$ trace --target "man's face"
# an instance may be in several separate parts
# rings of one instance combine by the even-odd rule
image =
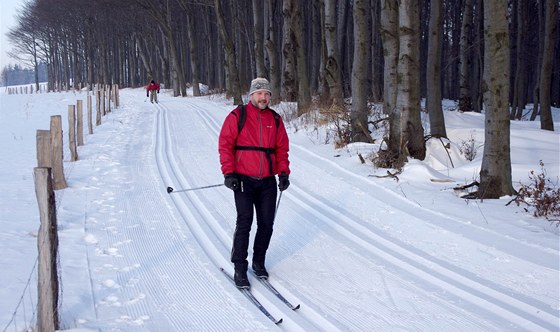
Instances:
[[[251,95],[251,100],[252,104],[260,109],[265,109],[268,105],[270,101],[271,96],[269,92],[265,91],[257,91],[252,94]]]

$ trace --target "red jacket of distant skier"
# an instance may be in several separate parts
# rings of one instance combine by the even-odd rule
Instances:
[[[238,130],[239,109],[234,110],[226,117],[219,136],[219,152],[222,174],[235,173],[253,177],[262,178],[283,173],[290,174],[288,155],[289,149],[289,139],[283,122],[280,118],[277,128],[273,113],[269,109],[261,110],[249,102],[246,106],[246,119],[240,134]],[[266,152],[254,150],[243,150],[235,149],[236,146],[268,148],[274,151],[267,156]],[[269,169],[272,163],[272,175]]]
[[[146,90],[148,94],[151,91],[157,91],[158,93],[160,92],[160,88],[159,84],[158,84],[154,82],[150,82],[148,85]]]

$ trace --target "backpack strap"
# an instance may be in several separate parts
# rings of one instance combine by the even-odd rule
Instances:
[[[281,118],[279,114],[274,110],[270,108],[268,109],[272,112],[276,125],[277,130],[280,124],[280,118]]]
[[[237,118],[238,116],[238,136],[239,134],[243,128],[246,120],[246,107],[243,103],[242,105],[238,105],[238,107],[234,110],[232,112]],[[268,108],[271,112],[275,121],[276,127],[278,130],[280,123],[281,116],[274,110],[270,108]],[[237,113],[234,111],[239,111]]]
[[[244,126],[246,119],[246,106],[243,104],[238,106],[239,111],[238,126],[238,134],[239,134]]]

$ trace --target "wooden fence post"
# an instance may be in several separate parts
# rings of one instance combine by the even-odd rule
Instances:
[[[78,160],[76,140],[76,113],[75,106],[73,105],[69,105],[68,108],[68,113],[69,135],[69,148],[71,155],[70,161],[74,161]]]
[[[102,85],[102,115],[105,116],[106,116],[107,113],[106,108],[106,90],[104,85]]]
[[[88,95],[87,98],[87,109],[88,127],[88,132],[91,136],[93,133],[92,114],[92,99],[91,95]]]
[[[77,109],[77,145],[79,146],[83,146],[84,144],[84,139],[83,128],[84,130],[83,121],[83,101],[81,100],[77,100],[76,111]]]
[[[119,95],[119,86],[118,84],[114,84],[114,93],[115,107],[118,108],[119,108],[120,104]]]
[[[102,125],[101,124],[101,91],[98,89],[97,88],[96,95],[96,126]]]
[[[105,87],[106,94],[107,106],[107,113],[110,113],[111,111],[111,105],[112,93],[111,86],[110,84],[106,84]]]
[[[38,292],[37,315],[37,331],[55,331],[59,329],[58,305],[58,295],[59,291],[57,267],[58,240],[57,233],[56,207],[54,191],[52,186],[51,168],[37,167],[34,169],[35,187],[36,194],[40,215],[40,224],[37,241],[38,251]]]
[[[37,167],[47,167],[52,168],[52,156],[51,137],[50,130],[37,130],[36,135],[37,162]]]
[[[51,116],[50,129],[51,135],[52,159],[52,172],[54,183],[54,189],[57,190],[66,188],[67,184],[64,176],[63,161],[63,148],[62,125],[62,120],[60,115]]]

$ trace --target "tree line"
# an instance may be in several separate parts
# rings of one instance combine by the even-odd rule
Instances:
[[[36,70],[28,67],[25,68],[20,65],[17,64],[13,65],[8,65],[3,68],[0,73],[0,85],[4,86],[29,84],[30,83],[35,82],[35,74]],[[47,82],[46,69],[46,63],[40,63],[37,67],[38,76],[37,77],[39,82]]]
[[[504,120],[540,117],[541,129],[554,130],[550,106],[560,106],[560,43],[558,0],[496,0],[489,3],[478,0],[168,0],[57,0],[29,0],[20,11],[17,25],[8,33],[19,57],[27,59],[34,66],[41,62],[47,63],[49,88],[55,90],[97,83],[118,84],[122,87],[138,87],[153,79],[161,82],[177,96],[186,96],[187,87],[192,86],[194,95],[200,95],[199,82],[207,84],[211,90],[224,91],[237,104],[242,103],[242,92],[247,91],[252,78],[259,76],[270,79],[274,105],[280,101],[296,102],[298,115],[308,112],[314,99],[334,109],[348,109],[350,116],[349,141],[369,141],[368,126],[369,102],[381,102],[389,124],[384,166],[399,167],[409,157],[424,159],[426,137],[447,137],[441,103],[444,98],[458,101],[460,112],[480,112],[483,106],[495,105],[500,111],[501,132],[509,136],[509,127],[504,128]],[[424,133],[420,120],[420,111],[429,112],[430,133]],[[498,102],[485,95],[491,93],[505,99]],[[425,109],[421,109],[420,99],[426,99]],[[529,114],[524,114],[527,104],[532,104]]]

